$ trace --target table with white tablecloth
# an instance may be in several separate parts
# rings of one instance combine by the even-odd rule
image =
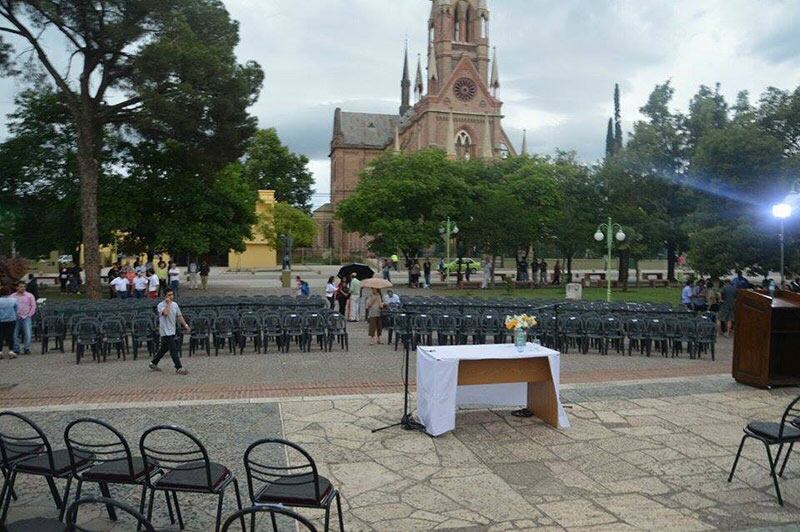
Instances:
[[[437,436],[454,429],[457,406],[514,407],[525,406],[544,421],[558,428],[569,428],[569,421],[559,397],[560,357],[558,352],[529,342],[521,352],[512,344],[457,345],[453,346],[419,346],[417,350],[417,404],[418,414],[428,433]]]

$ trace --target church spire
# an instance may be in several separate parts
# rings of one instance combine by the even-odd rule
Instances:
[[[523,137],[522,142],[521,155],[524,156],[528,154],[527,137],[526,133],[527,133],[526,129],[523,129]]]
[[[406,41],[404,56],[404,61],[403,74],[401,82],[401,105],[398,113],[402,116],[410,109],[410,81],[408,63],[408,47]]]
[[[421,57],[418,53],[418,61],[416,74],[415,85],[415,97],[418,102],[421,99],[424,89],[422,74],[421,69]]]
[[[500,86],[499,76],[499,72],[497,60],[496,48],[493,47],[492,68],[491,73],[490,88],[492,89],[492,93],[493,97],[497,97],[497,91]]]

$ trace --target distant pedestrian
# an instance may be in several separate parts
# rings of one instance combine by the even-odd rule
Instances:
[[[333,310],[335,306],[336,293],[335,276],[330,276],[326,284],[325,291],[325,296],[328,301],[330,309]]]
[[[310,287],[307,281],[303,281],[301,282],[300,291],[300,296],[303,297],[309,297],[310,295]]]
[[[687,280],[682,290],[681,295],[681,303],[687,308],[691,310],[692,306],[691,304],[692,302],[693,288],[691,280]]]
[[[136,299],[143,299],[145,296],[148,287],[149,281],[144,272],[139,272],[135,278],[133,282],[134,292]]]
[[[127,299],[129,294],[128,289],[129,283],[127,279],[121,271],[118,272],[116,277],[112,280],[111,285],[114,291],[114,296],[118,299]]]
[[[720,289],[714,285],[713,281],[709,280],[706,286],[707,290],[707,294],[706,298],[708,307],[708,310],[715,313],[719,311],[719,307],[721,300],[721,296]]]
[[[547,271],[548,265],[546,261],[542,257],[539,267],[540,280],[540,284],[545,285],[548,283],[548,278]]]
[[[492,262],[488,258],[482,263],[483,273],[483,278],[481,288],[486,290],[489,286],[491,281],[491,270]]]
[[[58,278],[60,285],[60,293],[67,293],[67,286],[69,278],[69,275],[66,267],[60,266]]]
[[[193,260],[188,264],[188,270],[190,282],[190,289],[197,289],[198,287],[199,268],[197,262]]]
[[[470,282],[471,272],[472,274],[473,268],[473,263],[471,262],[466,262],[465,266],[465,278],[466,282]]]
[[[559,260],[557,260],[554,266],[553,273],[553,284],[556,285],[560,285],[561,279],[561,265]]]
[[[424,285],[425,288],[431,288],[431,270],[432,266],[429,258],[426,257],[423,263]]]
[[[354,322],[359,321],[361,308],[361,282],[358,278],[355,272],[351,275],[351,279],[349,287],[350,293],[350,304],[349,306],[350,310],[349,321]]]
[[[385,303],[388,305],[399,305],[401,304],[401,300],[399,296],[391,290],[388,290],[385,299]]]
[[[398,271],[399,257],[395,254],[394,253],[391,257],[392,263],[394,270],[394,271]]]
[[[339,307],[339,313],[347,320],[346,308],[347,310],[347,304],[350,294],[348,285],[345,279],[341,278],[337,286],[336,297]]]
[[[14,350],[14,339],[17,320],[17,312],[18,310],[16,298],[10,297],[11,290],[4,286],[0,291],[0,359],[6,358],[11,359],[17,358],[17,354]]]
[[[26,286],[26,290],[33,295],[36,300],[40,299],[39,298],[38,286],[38,282],[36,278],[32,272],[28,276],[28,281]]]
[[[531,278],[532,282],[538,284],[539,282],[539,263],[534,259],[532,260],[531,267]]]
[[[382,333],[382,320],[381,311],[384,306],[380,290],[373,288],[371,294],[366,300],[365,306],[368,325],[369,345],[383,344],[381,337]]]
[[[209,273],[210,273],[210,268],[207,262],[203,261],[201,264],[199,272],[201,285],[202,290],[207,290]]]
[[[119,270],[118,265],[119,264],[113,263],[110,268],[107,274],[107,279],[109,290],[109,294],[112,299],[116,296],[116,291],[114,285],[113,287],[113,282],[119,274]]]
[[[447,270],[446,265],[444,261],[444,258],[440,258],[440,260],[438,264],[437,269],[440,274],[442,283],[446,282],[447,276]]]
[[[735,317],[735,301],[738,289],[732,281],[727,281],[721,291],[722,302],[721,300],[718,316],[719,325],[721,330],[725,326],[724,335],[729,336],[732,331],[733,324]]]
[[[26,283],[20,280],[17,284],[17,290],[11,297],[16,300],[17,308],[17,317],[16,328],[14,332],[14,353],[21,353],[19,336],[22,335],[23,341],[24,354],[29,354],[30,350],[32,335],[32,321],[37,309],[36,300],[33,295],[26,290]]]
[[[155,270],[160,282],[160,291],[162,295],[166,293],[166,289],[168,288],[169,280],[169,275],[168,273],[169,269],[167,263],[161,258],[160,258]]]
[[[384,261],[384,263],[382,267],[382,275],[384,280],[391,281],[391,272],[390,263],[388,259]]]
[[[147,290],[147,297],[153,300],[157,299],[160,285],[160,281],[158,277],[153,268],[148,270],[148,274],[147,281],[148,279]]]
[[[412,288],[419,288],[419,282],[421,269],[419,263],[416,259],[411,263],[410,270],[410,284]]]
[[[168,272],[169,282],[169,286],[173,293],[173,298],[176,299],[179,297],[180,271],[178,267],[174,262],[170,262]]]
[[[158,364],[165,354],[169,351],[171,357],[175,368],[178,375],[187,375],[188,371],[183,369],[176,339],[176,322],[181,324],[187,334],[191,331],[190,327],[183,317],[179,306],[174,301],[174,293],[172,289],[167,289],[165,295],[164,300],[158,304],[157,308],[159,319],[160,348],[150,363],[149,368],[154,371],[160,371]]]

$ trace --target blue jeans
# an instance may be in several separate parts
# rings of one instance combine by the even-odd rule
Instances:
[[[141,299],[144,297],[145,291],[143,290],[135,290],[135,295],[136,299]]]
[[[178,297],[179,285],[179,281],[175,280],[171,281],[170,282],[170,287],[173,291],[174,293],[174,297],[177,298]]]
[[[20,346],[19,335],[22,334],[24,339],[24,349],[27,353],[30,349],[32,334],[32,317],[22,319],[18,318],[16,324],[14,335],[14,352],[20,353]]]
[[[119,299],[127,299],[129,296],[128,292],[126,291],[116,291],[116,297]]]

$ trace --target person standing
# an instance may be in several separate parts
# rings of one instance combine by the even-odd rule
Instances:
[[[391,281],[391,271],[389,259],[385,260],[382,269],[383,279],[389,281]]]
[[[180,277],[180,271],[176,264],[172,260],[169,264],[168,274],[169,278],[169,287],[173,293],[173,298],[178,298],[179,293]]]
[[[326,284],[325,291],[325,296],[328,301],[330,310],[333,310],[335,306],[336,291],[335,278],[334,276],[330,276]]]
[[[140,299],[144,298],[149,284],[149,280],[148,279],[143,272],[138,272],[133,282],[134,291],[136,299]]]
[[[394,269],[394,271],[398,271],[398,269],[399,257],[395,254],[394,253],[391,257],[392,264]]]
[[[32,294],[37,301],[39,299],[38,286],[38,282],[36,278],[32,272],[28,276],[28,281],[26,286],[26,290]]]
[[[158,351],[150,363],[149,368],[153,371],[160,371],[158,364],[165,354],[169,352],[178,375],[187,375],[188,371],[182,367],[181,359],[179,355],[178,347],[176,339],[176,322],[181,324],[187,334],[191,331],[190,327],[183,317],[179,306],[174,301],[174,291],[171,289],[167,289],[165,295],[164,300],[158,304],[160,347]]]
[[[719,311],[719,306],[721,299],[720,290],[714,285],[713,281],[709,279],[707,283],[707,298],[708,310],[715,313]]]
[[[115,297],[115,289],[113,285],[113,282],[117,277],[119,273],[118,265],[115,263],[113,263],[110,268],[107,274],[107,280],[109,288],[109,294],[112,299]]]
[[[540,284],[547,285],[548,281],[548,277],[547,272],[548,265],[542,257],[539,268],[540,278]]]
[[[9,295],[11,291],[8,287],[3,287],[0,291],[0,359],[6,358],[11,359],[17,358],[17,353],[13,350],[15,341],[14,339],[17,320],[17,300]]]
[[[16,299],[17,309],[17,317],[16,328],[14,334],[14,353],[20,353],[20,344],[19,337],[22,333],[24,344],[24,353],[29,355],[32,335],[32,319],[36,312],[36,300],[33,295],[26,290],[26,283],[20,280],[17,284],[17,291],[11,296]]]
[[[348,285],[345,279],[341,278],[337,286],[336,297],[339,307],[339,314],[345,319],[347,319],[346,309],[349,296],[350,292],[349,291]]]
[[[118,299],[126,299],[128,296],[128,286],[129,284],[127,279],[122,271],[119,271],[116,277],[111,281],[111,285],[114,295]]]
[[[410,264],[410,272],[411,288],[419,288],[419,282],[421,270],[419,263],[416,259]]]
[[[60,292],[65,294],[67,290],[67,286],[69,275],[67,269],[62,265],[59,269],[59,277],[58,275],[60,286]]]
[[[736,270],[736,277],[731,283],[738,289],[746,289],[750,288],[750,284],[748,280],[743,276],[742,270]]]
[[[124,268],[126,278],[128,282],[128,297],[132,298],[134,294],[133,287],[133,283],[136,276],[135,270],[130,264],[126,264]]]
[[[383,344],[381,337],[382,333],[382,320],[381,311],[384,306],[380,290],[373,288],[371,294],[367,299],[365,303],[366,315],[368,322],[369,345]]]
[[[432,266],[429,258],[426,257],[423,263],[424,284],[424,288],[431,288],[431,270]]]
[[[350,310],[349,321],[354,322],[359,321],[361,300],[361,282],[358,278],[355,272],[351,276],[351,280],[349,288],[350,290]]]
[[[539,264],[534,257],[531,264],[531,281],[535,284],[539,285]]]
[[[154,269],[148,269],[147,286],[147,297],[153,300],[157,299],[160,285],[160,281]]]
[[[188,266],[188,270],[190,282],[190,289],[194,290],[198,288],[198,277],[199,277],[198,273],[199,269],[196,261],[192,260]]]
[[[160,258],[155,270],[160,282],[160,291],[162,295],[165,294],[166,290],[168,286],[168,265],[164,262],[163,258]]]
[[[719,309],[718,318],[720,329],[725,325],[724,335],[728,336],[732,333],[735,311],[735,301],[738,290],[737,286],[732,281],[728,280],[725,284],[721,291],[721,301]]]
[[[687,280],[683,289],[681,293],[681,303],[689,309],[691,310],[692,306],[691,305],[691,300],[693,293],[692,280]]]
[[[553,275],[553,284],[556,285],[560,285],[561,279],[561,265],[559,260],[557,260],[554,266]]]
[[[489,286],[491,281],[491,266],[492,264],[490,259],[486,258],[482,264],[483,272],[483,278],[481,288],[486,290]]]
[[[296,295],[301,297],[302,293],[302,284],[303,282],[300,276],[298,276],[300,275],[296,276]]]
[[[440,260],[438,264],[438,268],[437,268],[440,274],[442,283],[446,282],[447,275],[446,266],[444,260],[444,258],[440,258]]]
[[[201,263],[199,274],[200,274],[201,287],[203,291],[207,290],[208,282],[208,277],[210,272],[210,268],[206,260]]]

